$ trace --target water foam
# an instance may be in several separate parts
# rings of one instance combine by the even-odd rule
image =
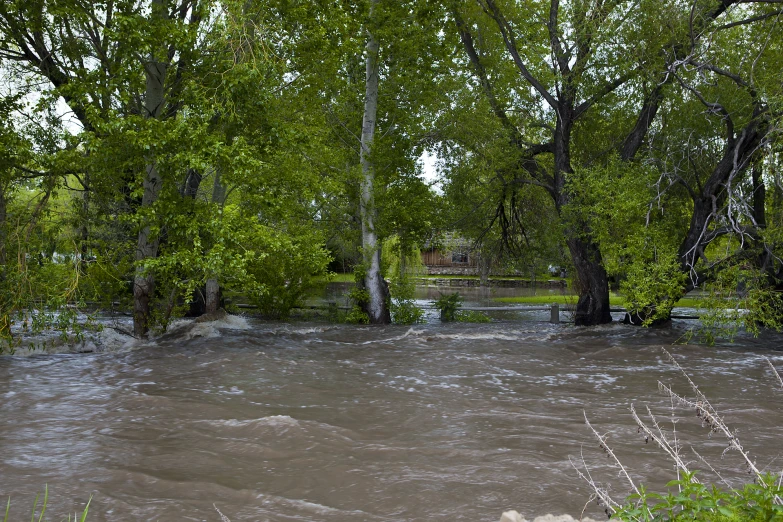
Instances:
[[[299,421],[287,415],[275,415],[254,419],[229,419],[217,420],[199,421],[218,428],[273,428],[285,431],[292,428],[299,428],[301,426]]]
[[[14,355],[24,357],[47,354],[110,353],[129,350],[137,346],[138,342],[134,337],[127,333],[109,326],[97,332],[86,332],[81,340],[71,339],[63,340],[59,332],[47,332],[25,339],[24,344],[14,350]]]
[[[585,518],[576,519],[569,515],[557,515],[547,514],[545,515],[537,516],[529,522],[598,522],[594,519],[585,517]],[[503,513],[499,522],[528,522],[525,518],[516,511],[512,510]]]
[[[416,331],[410,332],[410,334],[425,337],[429,340],[453,340],[458,341],[463,340],[474,341],[487,340],[516,341],[529,339],[534,334],[537,341],[546,341],[550,339],[553,334],[534,330],[521,330],[517,331],[503,330],[492,332],[473,332],[451,333],[432,333],[425,330]]]
[[[252,328],[244,316],[223,314],[212,320],[203,320],[200,317],[195,320],[189,319],[180,319],[175,321],[170,325],[168,330],[159,338],[165,340],[175,340],[185,341],[197,338],[203,338],[208,339],[222,336],[221,330],[248,330]]]

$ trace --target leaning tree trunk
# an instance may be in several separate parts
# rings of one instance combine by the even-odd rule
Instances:
[[[387,324],[391,322],[387,301],[388,291],[381,274],[380,259],[380,247],[375,228],[377,213],[374,202],[375,166],[371,154],[375,130],[378,100],[379,66],[379,42],[373,28],[368,28],[366,48],[366,75],[364,112],[361,139],[360,161],[363,175],[361,184],[360,205],[360,212],[362,231],[362,248],[365,271],[364,287],[368,294],[368,300],[363,306],[371,324]],[[379,0],[371,0],[370,19],[371,21]]]
[[[150,225],[144,225],[138,234],[136,256],[136,269],[134,281],[134,335],[141,337],[149,332],[150,302],[154,294],[155,282],[154,275],[145,271],[143,264],[145,260],[155,258],[158,252],[159,240],[157,234],[153,234]],[[150,56],[149,61],[144,65],[146,81],[145,97],[144,102],[145,118],[150,119],[159,118],[162,114],[165,100],[164,91],[167,69],[167,65],[155,56]],[[149,154],[145,156],[146,165],[143,182],[142,208],[150,207],[157,201],[162,187],[162,183],[154,154]],[[167,16],[163,0],[153,0],[151,14],[153,19],[159,19]]]
[[[704,257],[704,249],[712,239],[708,229],[710,223],[719,218],[719,206],[726,197],[727,183],[739,183],[739,175],[748,168],[759,145],[769,132],[766,108],[759,105],[754,110],[753,117],[736,137],[729,136],[721,159],[710,174],[709,178],[700,186],[698,192],[692,189],[693,205],[690,225],[679,247],[680,266],[683,272],[691,276],[684,290],[686,292],[702,283],[699,279],[696,269],[697,262]]]

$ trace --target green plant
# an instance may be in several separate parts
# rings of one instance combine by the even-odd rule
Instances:
[[[631,522],[666,521],[742,522],[783,521],[783,475],[777,476],[762,472],[738,439],[736,430],[731,429],[706,397],[670,353],[662,349],[669,361],[685,378],[695,396],[691,399],[675,393],[672,388],[659,382],[659,388],[669,399],[672,410],[672,431],[664,429],[651,409],[647,408],[648,420],[643,420],[632,405],[630,409],[638,431],[644,436],[645,442],[652,440],[674,464],[677,478],[667,484],[668,491],[664,494],[650,493],[642,486],[637,486],[628,471],[609,445],[606,436],[599,433],[590,423],[585,413],[585,423],[600,443],[600,447],[634,491],[620,503],[611,497],[609,488],[597,483],[583,459],[581,466],[571,461],[580,477],[587,481],[593,490],[593,497],[609,517]],[[748,473],[754,480],[742,488],[725,490],[698,480],[697,471],[689,468],[692,464],[682,455],[683,441],[678,438],[674,413],[675,406],[681,406],[693,411],[710,433],[724,436],[728,444],[723,454],[731,451],[740,454]],[[768,358],[767,362],[781,387],[783,379]],[[714,467],[696,453],[704,464],[717,474]]]
[[[423,310],[415,304],[412,299],[392,299],[390,306],[391,314],[393,322],[397,324],[415,324],[421,322],[424,314]]]
[[[347,315],[345,317],[345,322],[351,324],[369,324],[369,317],[358,305],[354,305]]]
[[[352,324],[368,324],[370,320],[369,316],[364,308],[370,299],[370,295],[365,286],[366,267],[363,263],[355,265],[353,273],[355,285],[348,293],[349,300],[353,302],[353,306],[344,318],[345,322]]]
[[[783,327],[783,293],[770,287],[765,273],[750,266],[736,265],[724,269],[716,275],[716,279],[705,286],[709,293],[705,301],[706,311],[701,315],[700,328],[694,333],[699,335],[710,344],[720,337],[732,340],[739,330],[743,329],[754,336],[758,336],[763,328],[780,332]]]
[[[683,472],[680,479],[671,481],[667,485],[668,490],[666,494],[647,493],[645,489],[640,486],[640,492],[629,495],[624,505],[620,506],[612,518],[631,521],[641,520],[670,521],[738,522],[783,521],[783,507],[777,503],[783,491],[776,476],[768,474],[762,476],[757,483],[747,484],[741,489],[722,490],[714,485],[708,486],[698,481],[696,472]]]
[[[37,519],[38,522],[42,522],[45,514],[48,503],[48,484],[45,488],[45,491],[43,501],[40,512]],[[88,514],[89,508],[92,499],[92,495],[86,505],[80,517],[75,512],[73,519],[73,521],[85,522]],[[36,495],[31,517],[31,522],[36,522],[36,512],[38,508],[39,495]],[[11,500],[9,496],[4,516],[3,522],[8,522],[11,503]],[[71,516],[69,513],[67,521],[72,521]]]
[[[440,297],[436,300],[432,302],[433,306],[440,311],[440,317],[441,321],[446,322],[457,320],[457,311],[461,306],[463,299],[458,292],[448,294],[440,294]]]
[[[399,236],[395,235],[384,241],[382,252],[382,266],[390,281],[389,288],[391,296],[389,307],[393,323],[399,324],[415,324],[421,322],[424,313],[422,309],[415,305],[414,301],[415,289],[415,278],[426,273],[426,269],[421,260],[421,255],[418,246],[412,243],[403,243]]]
[[[468,310],[458,310],[455,316],[455,320],[459,322],[476,323],[488,323],[492,321],[490,317],[485,313],[480,311]]]

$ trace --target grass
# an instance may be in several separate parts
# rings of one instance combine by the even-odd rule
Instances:
[[[85,522],[88,514],[89,508],[92,499],[92,495],[87,503],[80,517],[77,513],[74,513],[72,520],[69,512],[67,521],[80,522]],[[45,488],[43,502],[40,513],[37,520],[40,522],[44,521],[44,515],[46,511],[48,503],[48,484]],[[32,512],[31,522],[35,522],[39,499],[39,495],[36,495]],[[10,497],[9,497],[4,515],[3,522],[9,522],[9,516],[11,501]]]
[[[438,279],[458,279],[479,280],[481,276],[475,275],[465,275],[445,274],[441,275],[435,274],[427,274],[429,275],[415,276],[419,279],[437,280]],[[491,281],[506,280],[514,280],[533,281],[527,276],[491,276],[487,279]],[[567,279],[557,277],[545,276],[537,276],[535,281],[540,282],[554,280],[558,280],[567,281]]]
[[[323,276],[316,279],[318,282],[327,283],[333,282],[340,283],[354,283],[354,273],[333,273],[327,276]]]
[[[414,276],[414,279],[432,280],[445,279],[459,279],[478,280],[481,278],[477,275],[456,275],[452,274],[446,275],[426,274]],[[350,283],[354,282],[354,275],[351,273],[334,273],[329,276],[319,277],[318,281],[325,283],[331,282],[344,283]],[[526,276],[490,276],[489,281],[508,280],[519,280],[530,281],[530,278]],[[545,275],[540,275],[536,277],[536,281],[540,282],[552,280],[558,280],[567,281],[567,279]]]
[[[563,304],[576,304],[578,296],[574,295],[552,294],[547,295],[526,296],[516,297],[503,297],[493,299],[498,302],[513,304],[550,304],[554,303]],[[705,300],[697,298],[690,298],[686,297],[679,300],[675,306],[677,307],[696,308],[704,308]],[[610,306],[620,306],[624,305],[622,296],[611,292],[610,297]]]
[[[698,298],[687,298],[687,297],[679,300],[676,305],[677,307],[696,308],[704,308],[706,304],[706,300]]]
[[[493,299],[498,302],[513,304],[552,304],[554,303],[570,305],[576,304],[579,297],[575,295],[553,294],[546,295],[527,296],[515,297],[503,297]],[[616,305],[618,306],[622,304],[622,298],[614,294],[610,295],[610,305]]]

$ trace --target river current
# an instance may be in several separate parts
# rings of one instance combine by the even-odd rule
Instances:
[[[232,521],[497,521],[504,510],[515,509],[528,518],[548,513],[580,516],[591,493],[568,459],[585,460],[597,481],[610,484],[619,498],[628,490],[584,423],[585,412],[638,482],[659,489],[675,476],[671,463],[639,434],[628,409],[632,402],[641,413],[648,404],[670,430],[671,404],[658,390],[659,379],[684,395],[692,395],[685,378],[668,362],[660,347],[667,347],[738,434],[759,467],[774,472],[782,469],[783,395],[763,357],[782,369],[781,337],[739,338],[734,344],[714,347],[675,344],[684,329],[647,330],[615,324],[589,329],[531,321],[503,321],[485,325],[469,324],[373,327],[267,323],[249,319],[214,325],[184,324],[158,340],[119,352],[0,358],[0,501],[11,495],[12,521],[29,515],[35,493],[50,487],[48,512],[55,516],[80,510],[92,495],[89,521],[220,521],[215,506]],[[677,436],[694,468],[706,469],[689,450],[692,445],[733,485],[748,478],[737,452],[723,453],[727,442],[700,425],[693,412],[675,407]],[[584,515],[604,519],[603,511],[591,502]]]

